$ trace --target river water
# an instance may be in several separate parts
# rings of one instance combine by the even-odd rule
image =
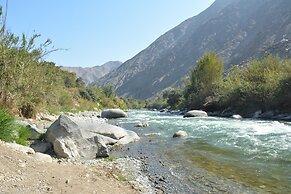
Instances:
[[[245,119],[239,120],[224,118],[213,117],[199,118],[184,118],[181,116],[164,113],[149,111],[128,111],[129,117],[114,121],[120,126],[126,129],[133,130],[141,137],[141,141],[129,145],[125,154],[135,157],[144,154],[144,158],[148,159],[153,164],[146,169],[149,171],[155,171],[158,180],[163,181],[168,183],[169,188],[173,180],[177,184],[175,189],[167,188],[163,190],[168,193],[173,193],[177,192],[186,193],[227,192],[232,193],[236,191],[239,193],[243,192],[250,193],[254,192],[287,193],[291,192],[291,123],[272,121],[268,121]],[[165,174],[168,172],[159,172],[159,167],[153,168],[157,164],[161,164],[160,167],[166,166],[172,178],[166,181],[163,176],[157,174]],[[172,138],[173,134],[179,130],[185,131],[189,134],[187,138]],[[150,125],[146,128],[137,128],[133,126],[140,122],[145,122]],[[226,185],[228,186],[215,187],[218,185]]]

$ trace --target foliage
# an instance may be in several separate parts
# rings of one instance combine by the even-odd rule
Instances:
[[[171,107],[172,109],[176,109],[180,107],[181,107],[182,103],[184,102],[183,95],[183,91],[180,89],[174,89],[170,88],[166,90],[162,93],[162,97],[167,100],[166,101],[167,105]]]
[[[125,103],[129,110],[130,109],[141,109],[146,107],[146,101],[142,100],[130,99],[131,98],[126,98],[124,99],[123,99]]]
[[[53,63],[42,60],[44,55],[56,50],[49,50],[52,41],[48,40],[39,45],[35,43],[40,36],[38,33],[29,38],[25,35],[17,36],[10,32],[4,30],[4,23],[1,30],[0,45],[0,105],[8,109],[21,116],[29,118],[35,117],[37,112],[48,111],[52,113],[56,113],[62,111],[72,111],[89,110],[105,108],[127,108],[126,103],[115,95],[115,90],[113,86],[99,87],[87,87],[81,78],[77,78],[75,74],[64,71]],[[1,25],[4,22],[0,21]]]
[[[0,109],[0,139],[4,140],[5,141],[11,141],[13,140],[13,136],[11,135],[11,131],[14,130],[14,126],[13,122],[14,122],[13,118],[6,113],[7,112],[2,109]]]
[[[160,95],[154,99],[149,100],[146,104],[146,108],[155,109],[163,109],[167,108],[174,109],[178,109],[182,108],[184,104],[184,100],[183,91],[181,88],[175,88],[177,89],[171,88],[166,88],[166,89],[162,91]]]
[[[223,64],[221,58],[217,58],[214,52],[208,52],[197,63],[196,68],[190,71],[189,77],[186,81],[186,86],[182,89],[167,89],[156,99],[147,104],[147,108],[157,108],[159,109],[171,106],[171,108],[202,109],[208,111],[218,111],[222,112],[226,110],[230,112],[247,115],[258,110],[267,111],[271,110],[280,113],[291,113],[291,61],[282,59],[269,55],[259,59],[254,59],[244,66],[234,66],[226,72],[223,79]]]
[[[11,142],[15,141],[15,142],[19,144],[26,145],[30,134],[29,130],[26,127],[16,124],[14,119],[13,117],[9,115],[7,111],[1,108],[0,109],[0,139],[4,141]]]
[[[166,108],[170,105],[167,104],[167,99],[163,98],[163,95],[160,95],[154,99],[152,99],[148,101],[147,100],[146,107],[146,108],[151,109],[158,109],[158,110]]]
[[[116,96],[114,87],[111,85],[107,85],[103,87],[103,91],[106,97],[108,97],[108,98]]]
[[[223,70],[223,63],[221,57],[217,57],[215,53],[213,51],[206,53],[203,57],[198,60],[196,68],[192,69],[190,73],[189,79],[187,80],[186,87],[184,93],[185,101],[187,107],[192,108],[201,109],[206,102],[206,98],[212,95],[216,92],[217,86],[222,82]]]
[[[16,125],[16,130],[18,135],[14,140],[17,144],[26,145],[28,144],[28,140],[30,136],[31,135],[29,129],[28,131],[27,127],[19,125]]]
[[[288,81],[291,77],[291,64],[289,60],[283,61],[280,58],[269,55],[261,59],[255,59],[249,62],[249,64],[245,67],[233,69],[225,79],[221,86],[222,90],[215,96],[219,104],[220,108],[228,108],[234,111],[242,114],[246,114],[258,110],[266,111],[273,110],[283,111],[290,107],[289,99],[290,95],[290,88]]]

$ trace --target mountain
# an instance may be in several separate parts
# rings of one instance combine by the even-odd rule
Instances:
[[[141,99],[149,98],[155,95],[167,87],[173,87],[183,84],[182,80],[188,73],[190,68],[193,68],[196,62],[206,51],[210,50],[214,51],[223,57],[226,69],[230,67],[234,64],[241,64],[253,57],[258,57],[264,55],[268,52],[287,57],[291,56],[290,50],[291,28],[291,0],[216,0],[210,7],[200,14],[185,21],[160,37],[148,47],[129,60],[124,63],[118,68],[103,77],[99,81],[100,85],[110,83],[116,87],[118,95],[125,97],[131,97]],[[284,48],[280,48],[281,43]]]
[[[107,74],[118,67],[123,63],[119,61],[110,61],[100,66],[88,67],[82,68],[84,67],[61,67],[61,69],[74,73],[78,76],[76,77],[81,77],[84,81],[85,83],[89,84],[94,82],[100,78]]]

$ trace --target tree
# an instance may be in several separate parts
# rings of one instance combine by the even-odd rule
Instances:
[[[107,85],[103,87],[103,91],[106,97],[111,98],[111,97],[115,97],[116,96],[115,91],[115,90],[114,86],[110,85]]]
[[[203,108],[203,104],[205,103],[207,97],[211,95],[222,81],[223,75],[223,70],[224,66],[221,57],[216,56],[215,52],[210,51],[198,60],[196,68],[191,70],[189,78],[188,83],[186,83],[186,88],[184,94],[186,101],[187,105],[191,108]]]

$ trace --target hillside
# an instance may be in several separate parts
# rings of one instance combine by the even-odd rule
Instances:
[[[131,97],[141,99],[149,98],[155,95],[165,88],[172,86],[177,86],[183,83],[182,79],[188,75],[190,68],[194,67],[197,61],[206,51],[211,50],[221,55],[227,68],[234,64],[240,64],[254,57],[260,57],[267,53],[278,54],[284,58],[291,56],[290,48],[291,30],[291,1],[287,0],[224,0],[216,0],[214,4],[200,14],[185,21],[163,35],[155,41],[148,47],[110,73],[101,78],[99,82],[102,85],[110,83],[117,87],[117,94],[124,97]]]
[[[97,80],[110,72],[118,67],[123,63],[119,61],[110,61],[100,66],[88,67],[60,67],[64,70],[68,71],[77,75],[77,77],[81,77],[85,82],[85,83],[89,84],[96,81]]]

